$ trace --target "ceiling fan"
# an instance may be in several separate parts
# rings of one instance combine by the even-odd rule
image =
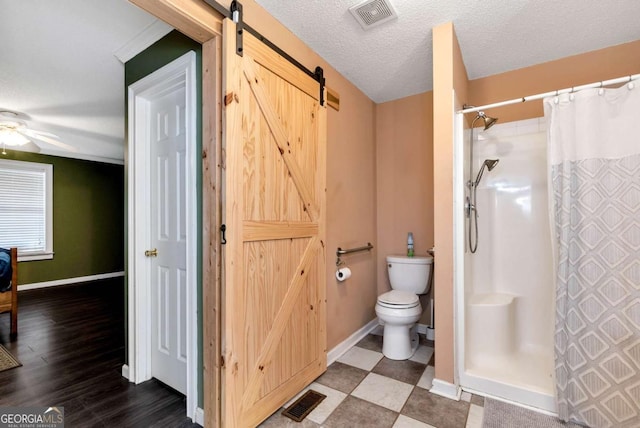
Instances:
[[[59,137],[51,133],[30,129],[23,118],[29,118],[26,115],[6,110],[0,110],[0,145],[2,145],[2,154],[6,156],[6,147],[15,148],[20,147],[19,150],[33,152],[37,153],[41,151],[40,143],[44,143],[52,145],[64,150],[74,152],[77,150],[73,147],[60,141]]]

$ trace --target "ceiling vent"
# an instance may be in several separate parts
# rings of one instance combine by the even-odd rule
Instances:
[[[365,31],[392,20],[397,19],[397,13],[389,2],[388,0],[367,0],[348,9]]]

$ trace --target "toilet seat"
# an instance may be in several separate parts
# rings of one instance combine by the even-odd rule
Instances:
[[[378,305],[388,308],[393,309],[407,309],[416,307],[420,305],[418,296],[412,293],[406,291],[398,290],[392,290],[379,296],[377,300]]]

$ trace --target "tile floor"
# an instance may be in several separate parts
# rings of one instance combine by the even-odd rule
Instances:
[[[484,399],[464,392],[460,401],[455,401],[430,393],[434,372],[433,343],[421,338],[421,344],[413,357],[405,361],[396,361],[385,358],[382,353],[382,336],[370,334],[328,367],[327,371],[306,389],[312,389],[327,396],[300,424],[282,415],[282,409],[275,413],[260,426],[265,428],[286,427],[310,428],[314,427],[413,428],[480,428],[482,424]],[[286,407],[294,401],[296,397],[284,406]]]

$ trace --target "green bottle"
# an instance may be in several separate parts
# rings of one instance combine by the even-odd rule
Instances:
[[[414,255],[414,243],[412,231],[408,233],[407,244],[407,256],[409,257],[413,257]]]

